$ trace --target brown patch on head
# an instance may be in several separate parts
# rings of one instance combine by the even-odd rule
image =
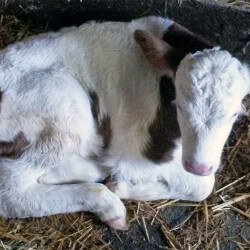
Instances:
[[[103,144],[103,149],[107,149],[109,147],[111,139],[112,134],[111,125],[111,121],[109,116],[105,115],[104,117],[100,118],[100,111],[99,102],[99,98],[96,92],[92,91],[89,92],[89,93],[91,100],[91,109],[92,113],[96,126],[97,129],[97,133],[102,136]]]
[[[195,34],[190,31],[184,27],[177,23],[174,23],[173,25],[169,27],[167,31],[164,33],[163,38],[164,41],[176,49],[180,53],[184,56],[189,53],[193,53],[197,51],[200,51],[207,48],[212,48],[212,46],[204,39],[198,35]]]
[[[174,48],[153,34],[152,33],[141,30],[136,30],[134,34],[135,39],[136,41],[140,46],[144,54],[150,63],[156,68],[160,70],[164,70],[169,69],[175,70],[177,66],[175,66],[179,63],[178,56]]]
[[[172,106],[171,103],[175,98],[175,91],[173,82],[169,77],[165,76],[161,78],[160,87],[160,94],[161,98],[160,103],[155,119],[149,128],[150,140],[145,152],[146,156],[153,161],[158,163],[170,161],[172,158],[172,153],[175,147],[174,141],[181,137],[177,117],[176,107]],[[162,43],[154,47],[157,48],[161,46],[166,49],[161,49],[161,58],[165,52],[164,61],[165,59],[165,66],[167,66],[175,72],[177,69],[182,59],[189,53],[193,53],[197,51],[200,51],[206,48],[213,48],[206,41],[197,35],[194,34],[182,26],[176,23],[175,23],[165,32],[162,40],[154,38],[151,43],[157,44]],[[149,49],[145,46],[141,46],[144,51]],[[155,51],[150,53],[156,53]],[[148,43],[151,47],[150,43]]]
[[[0,141],[0,157],[5,157],[12,158],[16,159],[19,158],[28,147],[30,143],[27,140],[23,132],[19,132],[17,136],[15,137],[14,141],[10,142],[6,141]]]
[[[182,26],[176,23],[175,23],[167,29],[162,38],[155,35],[149,32],[141,30],[136,30],[134,34],[135,40],[140,46],[144,54],[150,63],[156,68],[160,70],[165,70],[170,69],[175,73],[181,61],[185,56],[186,54],[191,53],[202,50],[206,48],[213,48],[204,39],[199,36],[194,34]]]
[[[144,153],[146,157],[154,162],[159,163],[167,162],[172,160],[172,154],[175,147],[175,143],[174,141],[181,137],[177,119],[177,115],[176,108],[171,103],[175,98],[175,92],[174,85],[172,81],[169,77],[165,76],[161,78],[160,87],[160,92],[161,98],[160,105],[157,111],[156,116],[149,128],[150,140]]]

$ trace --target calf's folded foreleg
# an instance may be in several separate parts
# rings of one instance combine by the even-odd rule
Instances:
[[[89,211],[98,215],[100,219],[110,225],[111,227],[119,229],[126,229],[126,224],[125,219],[126,215],[126,211],[124,206],[118,197],[108,189],[105,185],[91,182],[79,184],[54,185],[48,184],[49,185],[37,183],[37,177],[41,174],[32,168],[29,172],[29,169],[27,165],[26,168],[19,162],[22,174],[17,174],[18,171],[12,171],[10,167],[11,163],[8,167],[1,165],[0,167],[0,171],[3,175],[0,178],[0,215],[10,218],[41,217],[55,214],[76,212],[81,211]],[[11,161],[7,160],[6,164]]]

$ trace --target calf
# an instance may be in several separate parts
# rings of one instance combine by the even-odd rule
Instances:
[[[214,184],[214,174],[218,168],[222,149],[237,116],[241,111],[241,101],[249,91],[249,70],[227,52],[217,47],[213,48],[202,39],[170,20],[157,17],[146,17],[127,23],[118,22],[88,23],[81,26],[63,29],[58,32],[40,35],[8,47],[0,53],[0,83],[1,97],[0,130],[0,215],[7,217],[35,217],[88,210],[95,213],[113,228],[122,229],[126,228],[126,210],[120,199],[152,200],[161,199],[178,199],[200,201],[209,196]],[[113,184],[111,191],[101,183],[107,176],[111,176]]]

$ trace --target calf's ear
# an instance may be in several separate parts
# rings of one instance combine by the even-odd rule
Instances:
[[[141,48],[144,54],[150,63],[156,68],[160,70],[169,70],[169,69],[175,72],[176,72],[178,66],[181,60],[184,56],[180,53],[173,47],[171,46],[162,39],[149,32],[141,30],[136,30],[134,34],[134,38]]]
[[[195,34],[188,30],[188,29],[177,23],[173,23],[165,32],[163,36],[163,40],[172,46],[186,54],[190,53],[194,53],[194,52],[212,48],[213,46],[208,43],[208,42],[198,35]]]

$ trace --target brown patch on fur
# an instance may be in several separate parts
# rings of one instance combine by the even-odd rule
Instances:
[[[141,47],[144,54],[150,63],[155,67],[160,70],[165,70],[168,68],[172,68],[175,60],[174,50],[171,46],[164,42],[164,41],[153,34],[152,33],[141,30],[136,30],[134,34],[135,39],[136,41],[140,46]]]
[[[170,26],[168,30],[164,33],[163,40],[173,47],[176,48],[176,52],[177,52],[184,58],[185,55],[189,53],[193,53],[197,51],[200,51],[207,48],[212,48],[212,46],[204,39],[198,35],[195,34],[190,31],[186,28],[177,23],[175,23],[171,26]]]
[[[3,93],[4,92],[0,91],[0,112],[1,110],[2,105],[1,105],[3,97]]]
[[[109,116],[104,116],[101,121],[100,124],[99,129],[99,133],[102,137],[103,141],[103,149],[107,149],[109,147],[111,140],[112,135],[111,124],[111,120]]]
[[[5,157],[12,158],[16,159],[20,157],[30,144],[27,140],[23,132],[19,132],[17,136],[15,138],[13,142],[4,141],[0,141],[0,157]]]
[[[0,91],[0,104],[2,101],[3,92],[1,91]]]
[[[185,56],[186,54],[191,53],[202,50],[206,48],[212,48],[212,46],[202,38],[200,36],[196,35],[184,27],[176,23],[174,23],[164,34],[162,39],[149,32],[141,30],[136,30],[134,34],[135,39],[142,49],[143,53],[151,64],[158,69],[161,70],[171,69],[175,73],[181,61]]]
[[[50,125],[46,125],[48,126],[44,127],[44,129],[40,132],[38,142],[42,141],[43,142],[47,143],[49,139],[50,138],[54,138],[52,137],[56,134],[56,130]]]
[[[173,151],[176,147],[174,141],[181,137],[177,119],[176,107],[170,103],[175,99],[175,92],[174,85],[172,81],[169,77],[165,76],[161,78],[160,87],[160,94],[161,96],[160,105],[157,111],[156,116],[149,128],[150,140],[147,147],[145,153],[144,151],[146,157],[154,162],[159,163],[167,162],[173,159],[172,155]]]
[[[89,91],[89,95],[91,99],[91,109],[93,117],[95,121],[98,121],[98,116],[100,112],[99,103],[99,98],[96,92],[93,91]]]
[[[99,102],[99,98],[96,92],[93,91],[89,92],[89,93],[91,100],[91,109],[94,120],[96,124],[97,132],[98,134],[102,136],[103,142],[103,149],[107,149],[109,147],[111,139],[112,134],[111,125],[111,121],[110,117],[106,115],[101,119],[99,119],[100,111]]]

